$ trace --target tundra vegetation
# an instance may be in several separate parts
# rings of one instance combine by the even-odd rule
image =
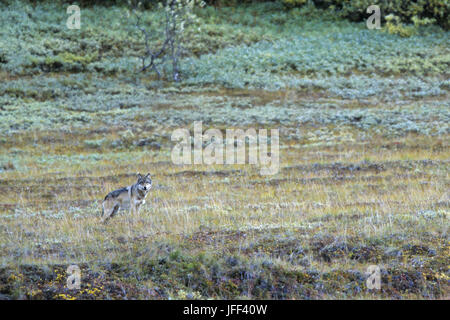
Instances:
[[[119,2],[111,6],[82,6],[80,31],[67,29],[65,3],[9,1],[0,5],[0,298],[51,299],[193,299],[247,298],[280,299],[440,299],[449,298],[449,207],[450,61],[449,34],[443,23],[416,26],[408,37],[392,32],[384,21],[381,30],[368,30],[364,21],[353,23],[336,14],[334,6],[320,9],[305,1],[285,1],[216,7],[208,5],[195,11],[198,22],[186,26],[186,48],[179,58],[180,81],[170,81],[170,63],[162,65],[161,78],[151,72],[139,72],[146,46],[127,7]],[[280,172],[274,176],[260,176],[258,166],[174,165],[171,161],[171,134],[176,128],[191,127],[194,121],[202,121],[203,128],[280,129]],[[120,214],[107,224],[100,224],[101,201],[109,191],[134,183],[136,172],[152,172],[153,187],[139,215]],[[372,264],[381,268],[381,290],[368,290],[366,270]],[[75,264],[81,268],[81,289],[67,289],[67,266]],[[163,25],[164,13],[148,8],[139,18],[156,26]],[[148,39],[155,46],[161,45],[158,38]]]

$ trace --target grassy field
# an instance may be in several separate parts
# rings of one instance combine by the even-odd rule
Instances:
[[[450,279],[449,205],[450,63],[449,34],[436,27],[426,27],[416,36],[404,39],[379,30],[366,30],[365,25],[338,20],[324,12],[307,9],[282,12],[273,4],[261,4],[243,8],[203,9],[198,13],[203,30],[182,61],[184,80],[180,85],[160,81],[150,74],[133,74],[138,65],[137,53],[144,48],[138,39],[128,34],[134,27],[122,22],[125,9],[116,7],[82,9],[82,30],[65,29],[65,9],[52,4],[18,5],[0,7],[0,15],[5,23],[0,33],[0,298],[29,299],[201,299],[239,298],[246,299],[448,299]],[[193,121],[203,121],[203,128],[276,128],[280,130],[280,172],[272,176],[261,176],[257,165],[176,166],[171,162],[171,133],[178,128],[192,128]],[[139,215],[120,214],[106,224],[100,223],[101,201],[109,191],[134,183],[137,172],[152,172],[154,187]],[[74,263],[81,268],[81,290],[66,289],[66,268]],[[368,290],[366,269],[372,264],[381,267],[381,290]],[[146,12],[147,19],[158,19],[158,13]]]

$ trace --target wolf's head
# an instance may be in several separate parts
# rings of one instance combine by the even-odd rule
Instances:
[[[144,191],[144,192],[148,192],[152,186],[152,180],[149,172],[147,175],[143,176],[139,173],[138,174],[137,185],[138,189]]]

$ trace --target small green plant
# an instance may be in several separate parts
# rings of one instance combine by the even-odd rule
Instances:
[[[299,7],[304,5],[309,1],[307,0],[282,0],[282,3],[286,6],[290,8],[291,7]]]
[[[421,18],[417,16],[413,16],[412,20],[415,26],[418,27],[434,24],[436,21],[436,19],[432,18]]]
[[[385,27],[388,33],[398,35],[402,37],[410,37],[416,33],[417,29],[413,26],[406,26],[402,23],[400,18],[399,17],[392,14],[386,16],[386,27]]]

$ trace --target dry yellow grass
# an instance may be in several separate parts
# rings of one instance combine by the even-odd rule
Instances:
[[[0,204],[3,212],[1,218],[2,265],[7,270],[19,270],[25,265],[41,267],[75,264],[82,265],[86,274],[106,268],[109,263],[122,264],[135,271],[134,282],[125,277],[120,281],[131,284],[130,295],[143,298],[177,296],[177,290],[199,291],[200,297],[233,297],[239,289],[211,289],[218,285],[212,282],[201,290],[193,283],[187,284],[180,280],[167,286],[162,293],[149,296],[136,286],[136,279],[149,278],[148,291],[152,285],[164,286],[165,277],[154,278],[142,270],[140,257],[144,254],[150,260],[179,251],[196,262],[198,256],[206,255],[220,259],[236,256],[257,264],[271,264],[282,270],[284,275],[272,271],[269,279],[290,278],[288,274],[313,270],[322,276],[316,281],[330,284],[330,288],[312,291],[312,298],[394,297],[398,294],[408,297],[438,297],[447,291],[448,280],[443,269],[448,262],[448,151],[446,138],[436,144],[430,137],[410,136],[391,141],[376,137],[369,143],[359,143],[311,147],[288,143],[281,144],[281,172],[274,176],[261,176],[257,167],[248,165],[234,166],[174,166],[170,160],[170,150],[130,152],[133,162],[118,159],[90,162],[89,166],[67,162],[51,166],[41,166],[35,162],[36,154],[62,150],[69,156],[72,151],[63,145],[70,136],[66,135],[60,141],[41,145],[26,157],[27,170],[7,171],[1,184]],[[108,191],[134,183],[136,171],[153,173],[154,186],[145,205],[138,216],[131,216],[125,211],[105,225],[100,223],[100,202]],[[423,272],[424,282],[413,281],[411,287],[403,290],[395,284],[381,292],[373,293],[362,287],[353,293],[346,288],[346,280],[326,279],[324,275],[353,270],[363,274],[369,264],[379,264],[394,276],[397,269],[408,274],[412,269]],[[247,287],[249,298],[259,293],[264,297],[278,298],[277,288],[253,291]],[[46,283],[31,284],[24,280],[20,294],[30,296],[31,289],[45,287]],[[424,258],[425,267],[413,269],[414,259]],[[301,298],[307,293],[294,290],[285,297]],[[103,297],[120,297],[104,289],[96,295]],[[429,219],[420,215],[428,210],[436,215]],[[392,248],[403,251],[398,256],[389,254]],[[97,297],[79,293],[78,297]],[[199,262],[204,269],[212,266]],[[180,266],[180,279],[185,276]],[[299,286],[304,281],[296,276]],[[421,248],[417,253],[412,245]],[[165,252],[164,246],[173,248]]]

